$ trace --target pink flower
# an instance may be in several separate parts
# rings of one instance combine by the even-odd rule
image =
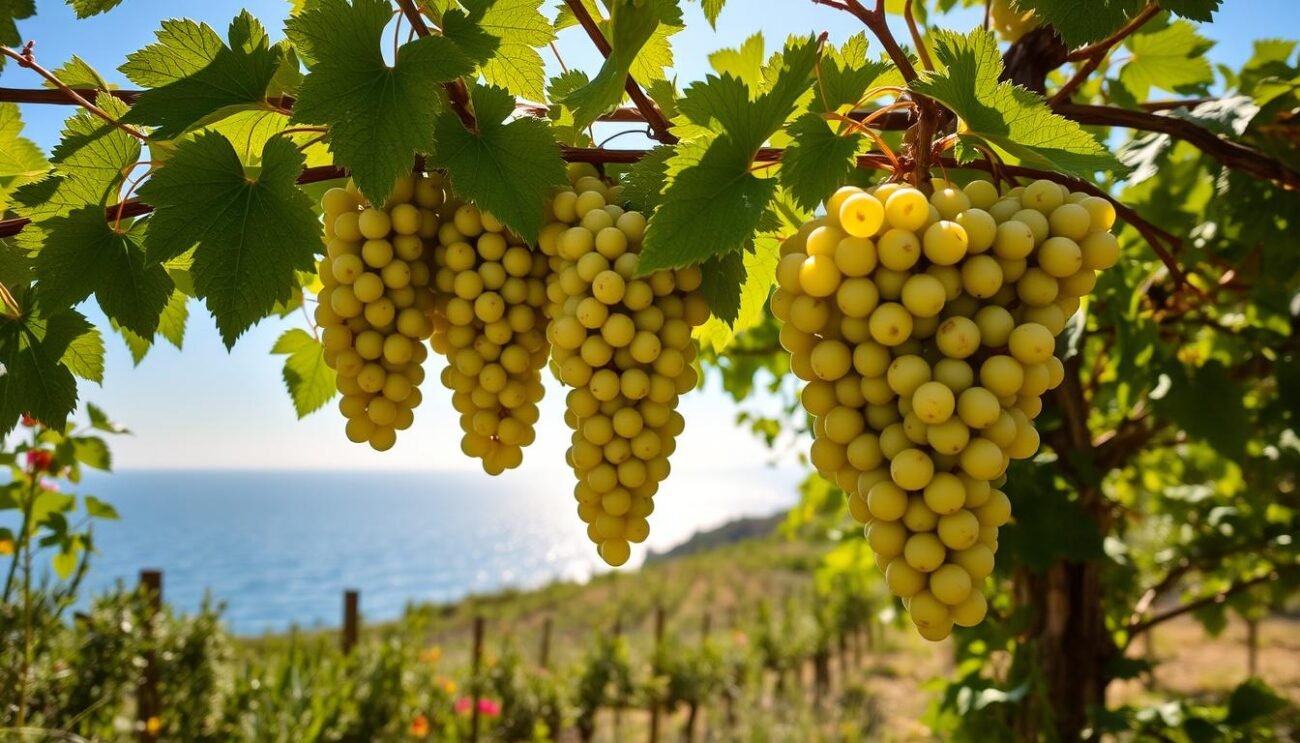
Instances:
[[[46,471],[52,466],[53,460],[52,452],[42,449],[33,449],[26,452],[26,458],[27,464],[30,470],[35,473]]]
[[[501,715],[501,708],[500,704],[493,700],[487,699],[480,699],[478,702],[478,709],[480,713],[491,717],[495,717]]]
[[[472,700],[468,697],[461,697],[455,702],[454,709],[457,714],[468,714],[472,708]]]

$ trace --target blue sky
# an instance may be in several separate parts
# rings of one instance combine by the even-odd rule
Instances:
[[[458,432],[448,396],[437,383],[435,365],[425,386],[426,400],[412,429],[402,434],[395,449],[382,455],[344,440],[341,419],[331,407],[298,422],[280,381],[280,359],[267,354],[277,335],[304,322],[300,316],[262,322],[227,353],[204,309],[194,304],[182,353],[163,341],[137,369],[119,338],[109,336],[104,387],[82,383],[82,399],[96,402],[134,430],[136,436],[114,443],[119,468],[465,468],[475,466],[458,452]],[[61,0],[39,0],[37,17],[19,24],[24,37],[35,40],[38,60],[51,69],[78,53],[114,83],[127,84],[116,69],[128,53],[150,43],[161,20],[182,14],[208,23],[222,31],[241,8],[249,8],[277,38],[289,6],[287,0],[210,0],[181,3],[165,0],[128,0],[106,15],[79,22]],[[790,34],[829,31],[832,40],[841,40],[860,29],[852,19],[832,9],[796,0],[730,0],[714,32],[704,20],[696,3],[686,3],[688,29],[674,37],[675,72],[681,85],[708,72],[707,53],[735,45],[757,31],[765,34],[770,49]],[[673,460],[675,472],[757,466],[771,457],[764,447],[733,423],[737,407],[713,387],[688,396],[681,407],[689,424]],[[1226,0],[1217,22],[1203,31],[1218,44],[1209,56],[1235,67],[1251,54],[1251,40],[1294,31],[1300,16],[1295,0]],[[550,385],[537,442],[526,455],[525,469],[512,477],[561,468],[569,436],[561,420],[562,390]],[[27,134],[48,151],[70,109],[56,106],[24,106]],[[568,65],[595,73],[601,59],[578,28],[562,31],[558,45]],[[8,64],[0,79],[6,87],[36,87],[33,74]],[[943,25],[965,30],[979,21],[974,10],[953,15]],[[559,72],[554,59],[546,55],[551,72]],[[771,399],[756,404],[771,408]]]

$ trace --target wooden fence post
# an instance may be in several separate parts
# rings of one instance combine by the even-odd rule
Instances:
[[[649,734],[649,743],[657,743],[659,735],[660,715],[660,701],[657,694],[651,699]],[[657,655],[660,650],[663,638],[665,619],[665,611],[663,605],[656,605],[654,617],[654,650]]]
[[[622,741],[622,715],[624,700],[621,688],[618,693],[619,695],[614,707],[613,725],[614,729],[614,741]],[[616,618],[613,633],[615,639],[621,638],[622,632],[622,615],[621,611]],[[613,585],[617,585],[616,581]]]
[[[479,739],[480,722],[479,695],[479,680],[483,647],[484,633],[484,620],[482,616],[476,616],[473,625],[473,636],[471,694],[472,709],[470,739],[471,743],[476,743]]]
[[[137,690],[137,722],[140,743],[156,743],[159,739],[161,723],[161,702],[158,685],[160,675],[157,656],[152,644],[156,637],[154,626],[162,605],[162,571],[154,569],[140,570],[139,580],[141,592],[145,594],[145,613],[142,629],[148,641],[144,655],[144,667]]]
[[[350,654],[357,644],[359,635],[359,591],[355,589],[349,589],[344,591],[343,612],[343,623],[341,633],[341,648],[344,655]]]
[[[543,669],[549,669],[552,627],[552,618],[548,616],[544,621],[541,638],[539,654],[539,666]]]

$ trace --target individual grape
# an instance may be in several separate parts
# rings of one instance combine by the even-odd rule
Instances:
[[[654,496],[670,471],[669,459],[686,424],[676,409],[680,395],[694,388],[699,380],[693,364],[698,353],[690,332],[709,318],[708,306],[699,290],[704,278],[698,266],[638,276],[637,265],[647,222],[642,214],[617,207],[618,187],[605,184],[591,168],[576,168],[570,173],[573,187],[556,193],[551,204],[553,220],[542,229],[538,242],[545,288],[540,292],[549,321],[545,330],[552,343],[552,371],[568,387],[565,421],[573,432],[567,460],[577,479],[574,492],[579,514],[600,557],[614,567],[629,560],[631,546],[648,538]],[[781,329],[780,342],[797,358],[796,371],[812,380],[821,374],[843,376],[853,365],[850,349],[821,348],[816,334],[831,318],[833,296],[843,275],[835,264],[834,251],[846,237],[837,226],[822,223],[808,229],[782,249],[784,254],[778,268],[780,289],[772,304],[791,321]],[[831,475],[845,465],[845,445],[861,435],[866,423],[838,403],[835,384],[821,380],[803,393],[808,406],[830,416],[830,433],[842,444],[823,437],[811,457],[816,467]],[[827,293],[811,297],[812,291],[828,285]]]
[[[1054,355],[1055,339],[1098,281],[1096,272],[1116,263],[1120,249],[1110,230],[1116,216],[1109,201],[1067,191],[1049,180],[1000,192],[993,184],[978,180],[961,187],[937,179],[921,190],[895,183],[864,190],[846,186],[826,200],[826,216],[814,219],[782,242],[772,311],[782,323],[778,340],[790,353],[791,370],[807,383],[799,399],[811,417],[813,467],[845,491],[852,517],[861,523],[891,592],[902,598],[922,637],[938,640],[955,627],[977,624],[988,610],[979,585],[992,574],[999,528],[1011,518],[1010,500],[998,489],[1010,460],[1034,457],[1041,442],[1033,423],[1048,392],[1063,383],[1065,368]]]
[[[418,386],[425,376],[421,365],[428,353],[422,341],[430,336],[435,300],[429,271],[421,260],[426,247],[418,232],[437,230],[439,215],[413,201],[418,187],[425,193],[444,191],[441,176],[411,176],[400,178],[386,204],[372,206],[353,184],[328,190],[322,198],[326,254],[317,267],[322,286],[315,313],[324,349],[324,362],[336,371],[336,385],[342,396],[338,407],[346,419],[345,434],[355,443],[366,443],[379,452],[394,447],[397,432],[410,426],[422,398]],[[403,255],[395,255],[394,243],[403,244]]]

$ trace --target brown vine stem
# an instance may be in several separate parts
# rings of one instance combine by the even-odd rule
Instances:
[[[1071,78],[1051,97],[1050,104],[1055,105],[1068,100],[1088,79],[1100,66],[1112,49],[1134,33],[1160,12],[1159,2],[1152,0],[1125,25],[1105,39],[1072,52],[1066,57],[1067,61],[1082,63]]]
[[[654,134],[655,139],[666,144],[672,144],[678,141],[677,137],[670,132],[670,123],[657,106],[642,89],[632,76],[628,75],[624,86],[625,90],[635,106],[639,110]],[[566,4],[598,50],[607,60],[612,52],[612,48],[597,24],[581,0],[564,0]]]
[[[443,84],[449,98],[451,107],[467,130],[477,133],[478,129],[476,119],[470,109],[470,101],[467,87],[462,80],[457,79]],[[414,32],[421,37],[429,36],[432,32],[416,4],[410,0],[396,0],[401,11]]]
[[[1127,626],[1128,642],[1140,634],[1149,631],[1152,627],[1180,616],[1211,606],[1222,603],[1232,596],[1245,590],[1280,579],[1283,574],[1293,572],[1300,566],[1290,565],[1280,567],[1266,574],[1233,585],[1219,592],[1190,602],[1184,603],[1136,623],[1131,623]]]
[[[34,42],[29,40],[20,53],[6,46],[0,46],[0,53],[15,60],[18,65],[32,70],[55,86],[66,97],[89,112],[128,134],[142,141],[147,141],[148,137],[141,131],[123,124],[98,106],[67,85],[53,73],[36,62],[34,55]]]

